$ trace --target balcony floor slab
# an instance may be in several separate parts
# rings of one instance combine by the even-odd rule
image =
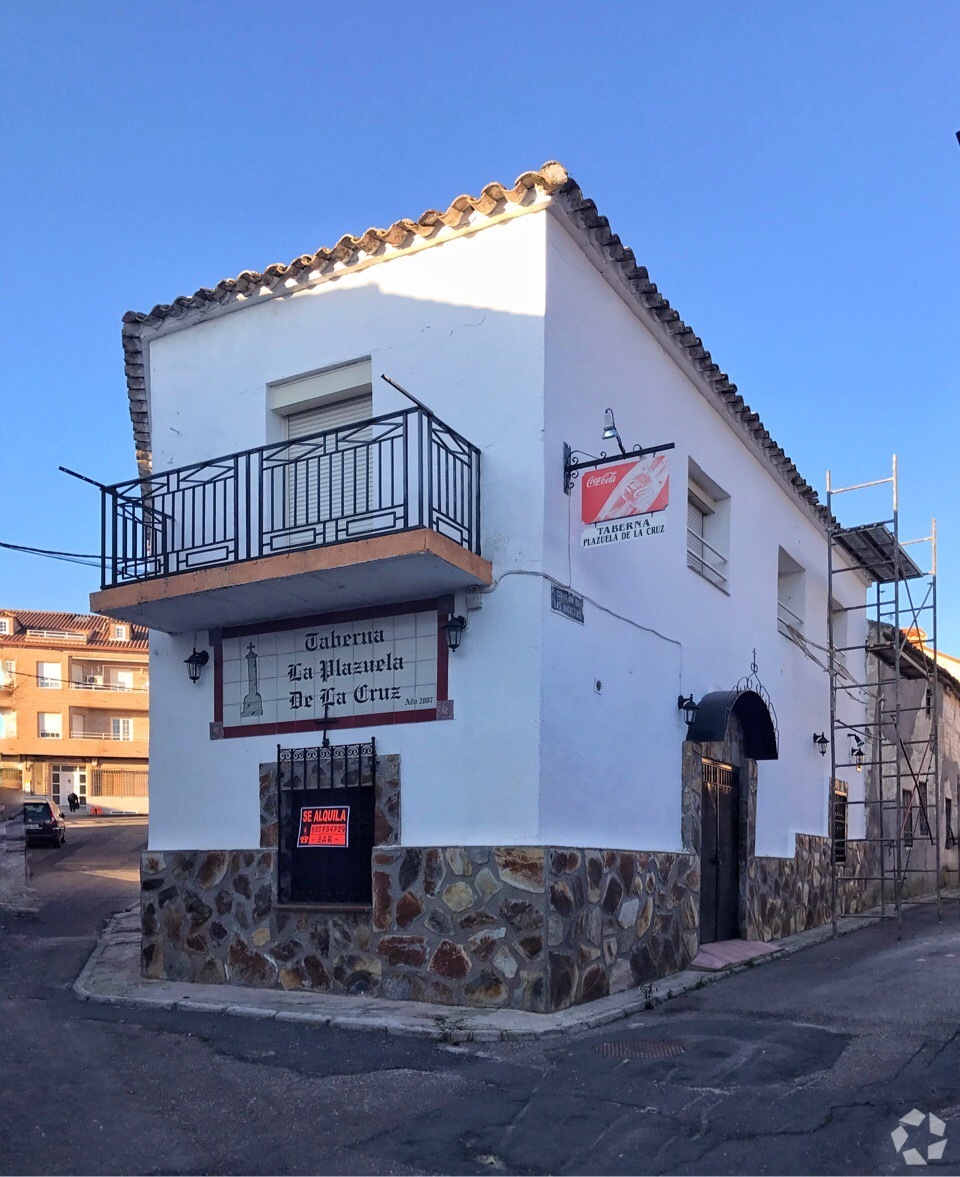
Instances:
[[[425,528],[325,547],[293,551],[230,565],[211,567],[109,588],[90,595],[91,611],[169,633],[241,625],[399,601],[428,598],[492,584],[492,564],[444,536]]]

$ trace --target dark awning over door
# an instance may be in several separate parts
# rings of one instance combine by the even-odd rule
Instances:
[[[688,728],[687,739],[696,742],[719,742],[725,739],[729,718],[733,715],[739,720],[744,734],[744,752],[750,758],[756,760],[778,760],[778,747],[776,727],[766,703],[761,695],[754,690],[734,690],[708,693],[699,702],[695,720]]]

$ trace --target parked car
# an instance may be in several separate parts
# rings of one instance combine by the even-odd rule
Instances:
[[[36,798],[24,803],[23,816],[25,831],[25,840],[27,845],[45,842],[58,847],[64,843],[66,822],[57,804],[50,798]]]

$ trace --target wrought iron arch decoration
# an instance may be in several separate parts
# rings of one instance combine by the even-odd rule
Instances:
[[[735,715],[742,725],[744,736],[744,752],[753,760],[778,760],[779,735],[776,714],[769,695],[758,678],[755,651],[750,674],[739,680],[732,690],[708,693],[699,701],[695,718],[688,728],[686,739],[695,742],[715,742],[724,740],[730,716]]]

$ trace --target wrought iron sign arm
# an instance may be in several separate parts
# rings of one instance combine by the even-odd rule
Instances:
[[[583,455],[592,459],[588,461],[580,461],[577,455],[584,451],[574,451],[568,444],[564,442],[564,480],[563,487],[565,495],[571,493],[574,482],[581,470],[592,469],[614,463],[621,463],[628,459],[641,458],[657,453],[675,449],[675,443],[666,443],[648,447],[637,446],[623,454],[608,455],[602,450],[600,457],[594,458],[590,455]]]

